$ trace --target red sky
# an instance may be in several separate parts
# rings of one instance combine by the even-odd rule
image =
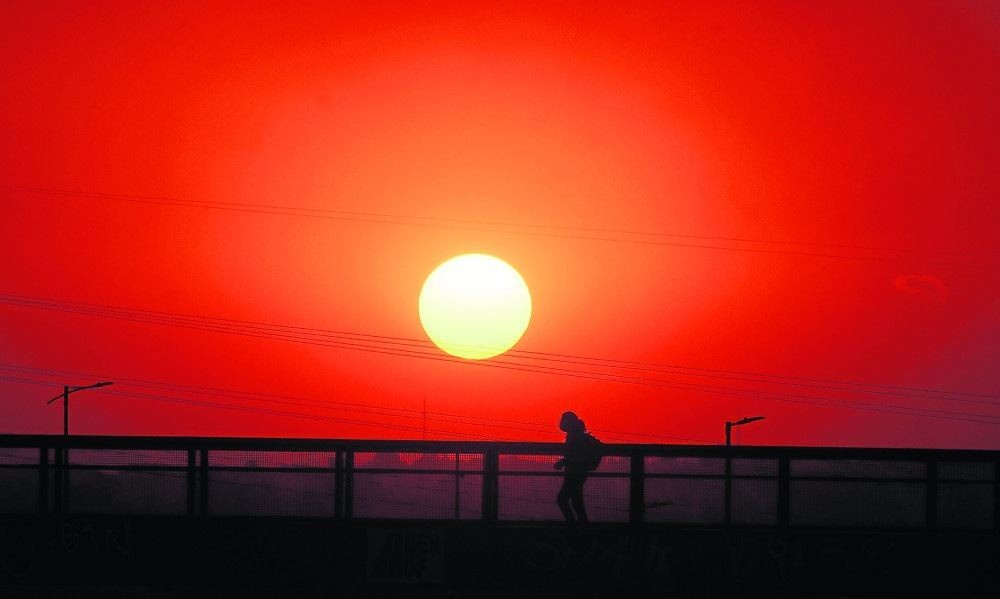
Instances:
[[[420,438],[426,401],[428,438],[557,439],[560,412],[574,408],[604,440],[721,442],[724,421],[763,413],[738,439],[751,444],[1000,447],[1000,303],[998,297],[1000,9],[992,2],[526,3],[477,8],[468,3],[282,3],[38,2],[0,5],[0,130],[0,388],[0,432],[59,432],[60,409],[43,403],[67,385],[114,379],[116,387],[73,396],[73,433]],[[416,313],[420,285],[436,264],[466,251],[495,254],[521,271],[535,300],[531,324],[516,349],[547,354],[506,355],[487,367],[379,352],[404,339],[425,339]],[[385,336],[359,350],[273,339],[239,335],[13,305],[12,296],[266,323]],[[241,204],[239,211],[120,200],[102,194]],[[283,395],[282,404],[232,395],[180,392],[176,384]],[[600,368],[550,354],[627,360],[631,369]],[[527,363],[565,370],[530,374],[509,365]],[[263,213],[255,205],[337,212]],[[342,402],[336,412],[313,402]]]

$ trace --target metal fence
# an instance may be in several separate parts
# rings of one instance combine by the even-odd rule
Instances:
[[[215,438],[0,436],[0,513],[314,517],[388,519],[467,520],[490,522],[556,521],[562,518],[554,500],[563,476],[552,467],[561,454],[561,444],[514,443]],[[630,524],[652,523],[742,527],[875,528],[997,531],[1000,520],[1000,451],[644,445],[606,445],[607,455],[585,485],[585,500],[591,521]]]

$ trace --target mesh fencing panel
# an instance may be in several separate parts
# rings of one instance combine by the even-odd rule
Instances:
[[[663,457],[653,456],[645,458],[645,473],[650,474],[685,474],[708,475],[723,475],[725,471],[725,460],[721,458],[683,457]]]
[[[556,503],[556,498],[563,481],[562,477],[557,475],[547,476],[500,475],[498,485],[498,519],[503,520],[530,521],[562,521],[563,516]]]
[[[0,448],[0,466],[9,465],[34,465],[39,463],[40,450],[36,448]]]
[[[748,458],[735,458],[731,460],[731,471],[734,476],[753,476],[774,477],[778,477],[778,460],[774,459],[760,458],[746,459]]]
[[[986,530],[994,528],[994,508],[995,492],[993,483],[984,484],[980,483],[939,483],[937,491],[937,528],[972,529]]]
[[[995,469],[994,464],[987,462],[939,462],[937,465],[939,480],[946,481],[993,481],[995,477]]]
[[[353,513],[356,518],[463,519],[480,518],[482,513],[482,475],[483,459],[482,454],[426,452],[355,452],[354,457],[353,492]]]
[[[461,476],[458,480],[458,494],[456,503],[456,478],[455,474],[395,473],[359,472],[354,474],[354,516],[364,518],[451,519],[456,518],[456,506],[459,517],[479,516],[481,509],[481,477],[474,475]]]
[[[68,453],[68,461],[69,465],[92,466],[122,466],[126,467],[137,466],[156,466],[185,467],[187,463],[187,452],[182,450],[169,450],[95,449],[70,449]]]
[[[318,469],[333,468],[335,464],[336,452],[308,451],[229,451],[213,450],[208,452],[209,467],[249,467],[272,468],[313,468]]]
[[[887,479],[891,478],[925,480],[927,475],[927,464],[919,462],[884,460],[812,459],[795,459],[790,461],[790,473],[792,477],[819,477]]]
[[[770,479],[734,479],[731,484],[731,521],[736,524],[753,525],[777,525],[777,507],[778,485],[777,479]]]
[[[187,507],[187,472],[101,469],[70,470],[68,474],[67,504],[69,511],[77,513],[126,514],[184,514]]]
[[[501,454],[499,458],[498,501],[498,519],[503,520],[526,521],[560,521],[564,518],[557,504],[557,497],[564,482],[564,473],[553,468],[562,455]],[[583,487],[583,501],[589,520],[595,522],[626,522],[629,518],[629,479],[630,461],[627,456],[603,456],[599,466],[587,478]]]
[[[162,449],[72,448],[68,450],[48,448],[47,485],[39,486],[42,466],[39,447],[0,447],[0,513],[14,514],[38,512],[40,490],[44,487],[46,509],[99,514],[185,514],[207,497],[207,514],[228,515],[330,517],[349,500],[356,518],[482,519],[485,456],[479,446],[475,452],[405,451],[349,451],[354,469],[349,478],[351,497],[338,497],[337,474],[337,451],[244,449],[208,451],[204,466],[201,453],[172,445]],[[928,524],[928,466],[936,467],[936,527],[945,530],[988,530],[996,526],[996,466],[993,456],[954,452],[915,458],[913,453],[860,453],[862,459],[845,459],[843,450],[826,459],[816,450],[807,458],[789,458],[788,512],[790,526],[922,528]],[[720,524],[725,522],[726,458],[710,456],[653,455],[643,456],[645,521],[682,524]],[[516,453],[498,455],[497,516],[506,521],[562,521],[556,500],[565,476],[553,467],[561,455],[534,452],[528,446]],[[737,525],[772,526],[778,524],[779,456],[731,457],[731,522]],[[630,514],[631,457],[608,454],[584,484],[584,501],[590,520],[597,522],[628,522]],[[65,471],[56,466],[63,454],[69,459]],[[190,455],[195,456],[194,469],[188,469]],[[199,486],[207,473],[207,487]]]
[[[307,517],[334,516],[335,476],[333,472],[285,472],[278,470],[254,471],[210,470],[208,476],[208,510],[210,514],[221,515],[302,516]]]
[[[550,473],[554,471],[554,465],[563,456],[555,455],[532,455],[510,454],[501,454],[499,457],[499,469],[501,473],[506,472],[541,472]]]
[[[791,525],[862,527],[922,527],[926,521],[926,485],[922,482],[831,481],[792,480],[790,484],[790,510],[789,517]]]
[[[724,479],[660,478],[647,478],[645,485],[646,520],[652,522],[693,523],[703,524],[710,523],[720,523],[724,521]]]
[[[918,527],[926,524],[927,465],[923,462],[883,460],[817,459],[795,459],[790,462],[791,480],[789,484],[790,501],[789,520],[791,525],[859,527]]]

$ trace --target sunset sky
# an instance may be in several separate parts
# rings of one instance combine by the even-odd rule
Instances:
[[[111,379],[117,385],[72,396],[73,434],[560,440],[559,414],[572,408],[603,441],[720,444],[725,420],[765,414],[737,437],[744,444],[1000,448],[1000,112],[1000,4],[995,2],[521,3],[142,2],[5,2],[0,8],[0,433],[61,433],[61,408],[44,403],[63,387]],[[465,252],[500,256],[523,276],[534,304],[529,326],[512,352],[480,362],[452,359],[429,343],[418,316],[420,287],[436,265]]]

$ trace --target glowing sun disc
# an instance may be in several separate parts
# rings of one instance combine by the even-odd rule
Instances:
[[[525,281],[513,267],[497,257],[476,253],[457,256],[439,265],[426,279],[419,297],[419,317],[424,330],[436,346],[451,355],[471,359],[485,359],[504,353],[516,344],[527,328],[531,314],[531,296]]]

